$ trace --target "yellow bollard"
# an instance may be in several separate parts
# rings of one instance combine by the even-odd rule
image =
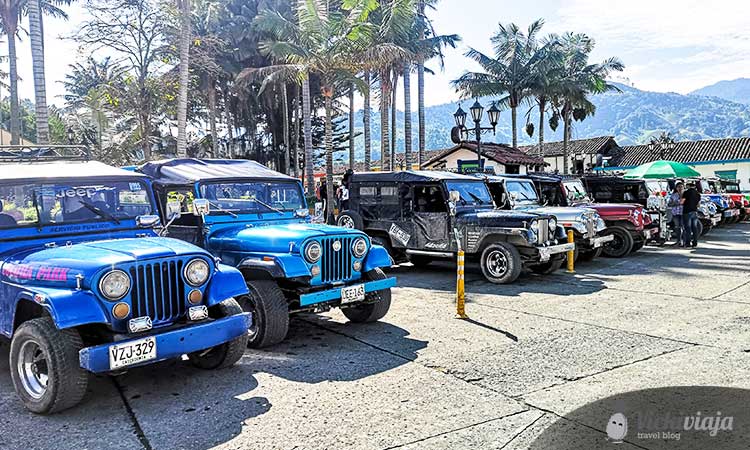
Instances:
[[[465,302],[464,279],[464,250],[459,250],[457,254],[457,295],[456,299],[457,309],[456,318],[461,319],[468,319],[465,310]]]
[[[567,273],[575,273],[574,267],[575,255],[575,251],[570,249],[567,253]],[[567,230],[567,243],[574,243],[574,234],[573,230]]]

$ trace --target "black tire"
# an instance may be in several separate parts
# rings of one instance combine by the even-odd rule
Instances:
[[[592,260],[601,256],[602,252],[602,246],[592,250],[581,251],[579,257],[576,261],[587,262]]]
[[[702,230],[700,236],[705,236],[713,227],[713,226],[709,224],[705,224],[705,226],[702,222]]]
[[[350,322],[359,323],[373,322],[381,319],[386,315],[390,308],[391,302],[391,288],[388,289],[367,293],[366,298],[367,303],[359,304],[351,307],[341,308],[342,312]],[[386,279],[387,277],[383,271],[378,267],[362,275],[365,281],[372,281]]]
[[[76,329],[59,330],[51,318],[43,317],[24,322],[16,331],[11,342],[10,353],[10,367],[11,377],[17,394],[26,408],[34,413],[47,414],[59,412],[72,407],[79,403],[85,395],[88,383],[88,373],[79,366],[79,352],[84,346],[80,335]],[[19,370],[19,362],[23,367],[30,356],[34,361],[38,357],[43,358],[25,370]],[[29,381],[43,374],[39,372],[46,372],[47,378],[46,384]],[[43,363],[43,367],[39,367],[38,363]],[[27,376],[20,372],[25,372]]]
[[[206,350],[192,353],[187,355],[190,361],[195,367],[208,370],[221,369],[229,367],[233,365],[240,360],[243,355],[248,343],[249,335],[246,333],[241,336],[233,340]],[[209,316],[217,319],[231,316],[242,313],[243,309],[235,299],[228,299],[209,308]]]
[[[253,313],[253,323],[249,331],[248,348],[264,348],[281,342],[287,335],[289,328],[289,311],[287,299],[275,281],[271,280],[247,280],[247,285],[249,289],[249,294],[239,298],[238,301],[244,311]]]
[[[546,263],[530,266],[530,270],[535,273],[540,274],[550,274],[555,272],[561,268],[566,259],[565,255],[553,255]]]
[[[336,225],[346,228],[356,229],[361,230],[363,229],[363,221],[360,215],[356,212],[347,210],[340,213],[336,220]]]
[[[521,273],[522,265],[520,255],[516,247],[511,244],[503,242],[497,242],[486,247],[482,253],[480,259],[480,266],[484,276],[488,281],[498,284],[504,284],[511,283],[517,279]]]
[[[416,267],[426,267],[435,260],[428,256],[420,255],[408,255],[409,262],[413,264]]]
[[[620,258],[628,255],[632,250],[634,246],[634,240],[629,230],[620,226],[613,226],[607,228],[603,233],[603,235],[609,235],[611,234],[615,236],[614,240],[608,242],[601,248],[604,256],[615,258]]]
[[[639,241],[634,241],[634,243],[630,253],[634,253],[641,250],[645,245],[646,241],[644,240],[637,240]]]
[[[702,236],[705,234],[703,224],[699,221],[697,221],[697,236]]]

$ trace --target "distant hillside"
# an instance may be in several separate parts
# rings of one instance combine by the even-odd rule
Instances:
[[[690,95],[712,96],[731,101],[750,105],[750,79],[746,78],[740,78],[738,79],[721,81],[709,86],[697,90],[690,93]]]
[[[750,105],[745,105],[714,97],[668,93],[647,92],[623,85],[618,85],[623,92],[595,96],[593,100],[597,107],[597,113],[583,122],[573,122],[573,138],[584,138],[612,134],[621,145],[645,143],[654,132],[669,131],[676,139],[694,140],[716,138],[750,136]],[[427,107],[426,112],[426,128],[427,150],[450,147],[450,130],[454,123],[453,114],[456,109],[456,103]],[[489,134],[483,136],[483,140],[504,143],[511,143],[511,130],[510,111],[504,111],[501,117],[496,136]],[[371,121],[374,159],[379,158],[379,114],[374,110]],[[528,138],[524,130],[525,119],[528,107],[521,107],[519,111],[519,144],[535,143],[537,137]],[[399,113],[397,150],[403,153],[403,113]],[[549,129],[545,130],[545,137],[547,141],[562,140],[562,126],[554,133]],[[413,148],[417,149],[417,116],[413,112]],[[362,158],[364,142],[360,136],[357,143],[358,158]],[[539,119],[535,109],[530,119],[536,125]],[[356,122],[361,130],[361,110],[357,116]],[[466,111],[473,101],[463,103]],[[482,101],[486,108],[490,103],[487,98]],[[378,106],[373,102],[374,109]]]

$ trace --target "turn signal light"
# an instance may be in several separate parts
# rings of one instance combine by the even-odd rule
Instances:
[[[197,304],[201,302],[202,300],[202,291],[196,289],[189,292],[188,298],[189,302],[193,304]]]
[[[116,304],[115,304],[112,310],[112,313],[115,318],[119,320],[125,319],[129,315],[130,311],[130,306],[126,303],[121,302]]]

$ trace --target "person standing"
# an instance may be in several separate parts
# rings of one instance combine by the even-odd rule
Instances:
[[[683,213],[682,198],[684,190],[684,184],[681,182],[677,182],[672,193],[668,199],[667,204],[671,209],[673,227],[676,235],[676,241],[672,246],[682,245],[682,240],[683,229],[682,220]]]
[[[693,246],[693,248],[697,247],[698,239],[698,208],[701,198],[700,194],[697,190],[694,182],[688,183],[688,189],[683,193],[681,202],[683,210],[683,247]]]

